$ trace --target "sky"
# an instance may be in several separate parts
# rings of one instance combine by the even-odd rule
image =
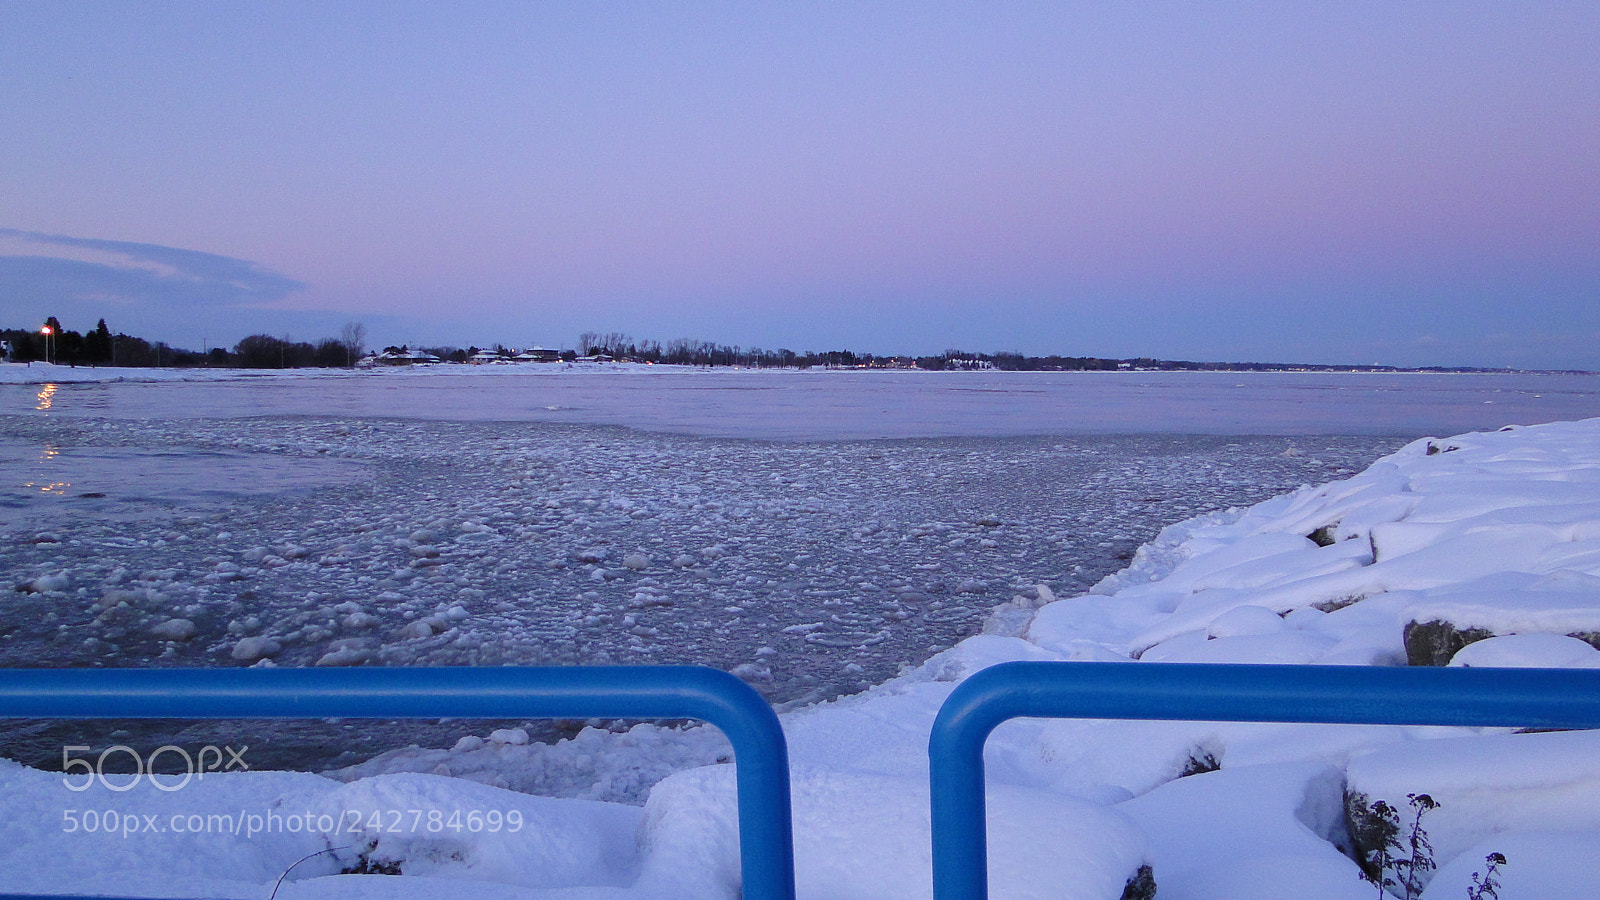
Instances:
[[[52,314],[79,332],[105,317],[111,329],[194,349],[231,345],[252,332],[314,341],[361,321],[374,344],[572,347],[585,330],[776,349],[925,354],[946,350],[1201,360],[1600,369],[1600,5],[1588,2],[1090,3],[26,2],[0,3],[0,327],[33,327]]]

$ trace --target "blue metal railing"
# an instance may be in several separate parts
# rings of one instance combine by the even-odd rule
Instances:
[[[631,667],[491,668],[397,668],[323,669],[7,670],[0,678],[0,717],[61,718],[204,718],[285,717],[416,718],[470,717],[487,718],[689,718],[707,721],[723,731],[735,750],[743,895],[748,900],[794,900],[794,879],[787,746],[774,711],[751,687],[727,673],[703,667],[643,666]]]
[[[986,900],[987,876],[983,746],[993,729],[1007,719],[1023,717],[1581,728],[1600,728],[1600,670],[1425,668],[1321,666],[1012,662],[982,670],[958,685],[939,711],[930,738],[934,900]]]
[[[775,714],[756,692],[731,675],[703,667],[642,667],[203,670],[8,670],[0,679],[0,717],[63,718],[210,718],[269,717],[694,718],[718,726],[735,749],[743,888],[747,900],[794,900],[794,872],[786,743]],[[1600,728],[1600,670],[1484,669],[1018,662],[986,668],[956,687],[939,712],[929,743],[935,900],[985,900],[987,891],[983,748],[992,729],[1010,718],[1029,717]]]

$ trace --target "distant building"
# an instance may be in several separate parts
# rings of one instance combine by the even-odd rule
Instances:
[[[512,358],[519,362],[556,362],[560,360],[560,351],[539,347],[526,349]]]
[[[991,370],[995,368],[992,362],[988,360],[952,358],[946,362],[946,368],[950,370],[972,371],[981,370]]]
[[[419,350],[412,350],[403,347],[399,348],[388,348],[382,353],[367,357],[356,364],[364,367],[381,366],[393,366],[440,363],[441,359],[435,355]]]

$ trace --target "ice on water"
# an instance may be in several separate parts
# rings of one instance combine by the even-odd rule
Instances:
[[[0,551],[0,564],[20,585],[56,587],[17,595],[0,661],[9,665],[527,665],[589,663],[702,663],[735,672],[780,704],[796,705],[860,691],[975,633],[997,605],[1081,592],[1122,565],[1163,524],[1352,472],[1399,440],[1358,436],[1300,438],[1146,434],[783,441],[658,434],[598,425],[339,417],[316,414],[320,392],[304,390],[295,416],[228,416],[235,384],[154,384],[185,399],[183,418],[145,418],[121,414],[118,400],[84,406],[58,392],[51,415],[13,417],[8,445],[44,448],[19,468],[32,481],[42,466],[58,490],[28,499]],[[354,760],[415,741],[446,748],[459,736],[430,726],[363,727],[361,741],[307,741],[287,725],[264,730],[272,764],[310,767]],[[428,378],[396,379],[421,407],[441,389]],[[763,391],[731,391],[759,421]],[[28,739],[49,755],[54,732]],[[782,386],[781,376],[757,374],[757,385]],[[98,392],[140,385],[87,385]]]

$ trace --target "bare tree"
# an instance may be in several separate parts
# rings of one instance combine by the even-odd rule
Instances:
[[[348,322],[341,328],[339,342],[344,348],[347,366],[353,365],[354,361],[362,356],[364,349],[364,344],[367,334],[365,324],[358,322]]]

